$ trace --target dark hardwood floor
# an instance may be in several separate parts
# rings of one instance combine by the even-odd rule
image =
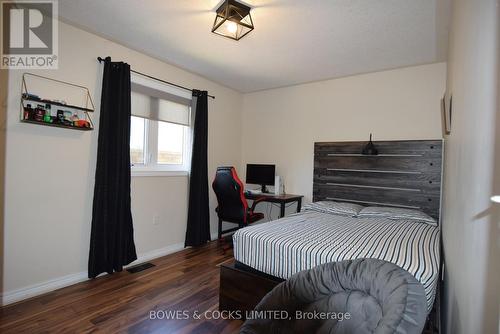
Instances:
[[[223,253],[221,246],[215,241],[203,247],[186,250],[150,261],[157,266],[138,273],[131,274],[125,271],[84,282],[15,304],[0,308],[0,333],[113,333],[117,332],[140,333],[236,333],[243,322],[239,320],[215,320],[202,318],[197,320],[191,318],[192,312],[197,311],[201,314],[218,309],[219,271],[219,264],[232,259],[232,249]],[[150,311],[187,311],[191,319],[166,320],[150,319]]]

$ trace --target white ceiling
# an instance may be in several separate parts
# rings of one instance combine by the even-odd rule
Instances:
[[[238,42],[210,33],[219,0],[61,0],[59,4],[59,14],[65,21],[175,65],[199,74],[214,81],[242,92],[247,92],[394,68],[442,61],[446,60],[449,8],[449,0],[249,0],[245,2],[251,6],[255,30]]]

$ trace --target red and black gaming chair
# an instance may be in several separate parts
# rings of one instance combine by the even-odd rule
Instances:
[[[234,167],[218,167],[216,173],[212,186],[218,201],[218,205],[216,209],[219,218],[218,225],[218,237],[220,240],[223,234],[235,231],[239,229],[264,218],[264,214],[254,212],[255,206],[264,199],[262,198],[254,200],[250,209],[244,194],[244,187],[238,176]],[[222,230],[222,221],[238,224],[238,227]]]

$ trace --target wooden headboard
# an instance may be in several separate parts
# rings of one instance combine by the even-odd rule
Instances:
[[[440,214],[441,184],[442,168],[442,140],[412,140],[408,141],[382,141],[374,142],[379,154],[375,156],[362,155],[361,151],[368,142],[321,142],[315,143],[314,152],[314,166],[313,201],[328,200],[333,200],[357,203],[364,205],[401,207],[421,210],[439,221]]]

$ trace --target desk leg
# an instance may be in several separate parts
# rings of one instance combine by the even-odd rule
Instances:
[[[299,198],[297,201],[297,213],[301,212],[301,206],[302,198]]]
[[[285,203],[284,201],[280,203],[280,218],[283,218],[285,215]]]

